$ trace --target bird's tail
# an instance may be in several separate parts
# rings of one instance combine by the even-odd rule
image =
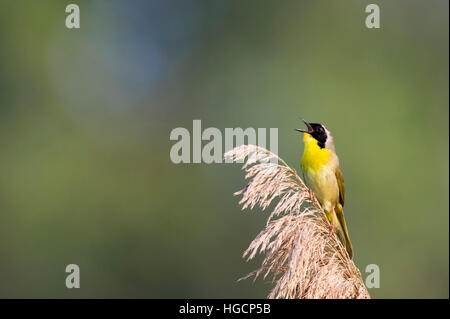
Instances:
[[[346,248],[347,251],[350,258],[353,258],[353,250],[351,242],[349,236],[344,216],[342,204],[337,204],[335,208],[335,213],[337,218],[335,220],[335,227],[336,233],[341,242]]]

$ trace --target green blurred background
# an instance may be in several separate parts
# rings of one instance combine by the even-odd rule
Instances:
[[[168,156],[173,143],[168,137],[173,128],[184,127],[192,132],[192,119],[201,119],[204,127],[279,128],[279,155],[298,170],[303,144],[293,129],[301,126],[300,117],[327,125],[333,133],[346,182],[347,198],[345,211],[357,265],[363,274],[367,264],[378,264],[381,272],[380,289],[369,289],[373,298],[449,298],[449,46],[448,1],[187,1],[1,1],[0,18],[0,297],[53,297],[254,298],[265,297],[272,286],[269,281],[235,281],[257,267],[260,259],[246,264],[240,255],[264,225],[268,212],[252,211],[241,212],[233,192],[246,185],[238,164],[173,164]],[[65,6],[71,2],[81,5],[81,30],[65,29]],[[381,30],[365,28],[365,5],[376,2],[381,8]],[[65,288],[65,267],[72,262],[81,267],[81,289]]]

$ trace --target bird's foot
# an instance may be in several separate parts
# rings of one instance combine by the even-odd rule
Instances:
[[[313,192],[309,187],[308,189],[309,197],[311,201],[314,201],[315,197],[314,193]]]
[[[330,229],[330,233],[329,235],[330,237],[334,235],[335,233],[335,229],[334,225],[328,225],[329,231]]]

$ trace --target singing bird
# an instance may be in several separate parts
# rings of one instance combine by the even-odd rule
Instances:
[[[309,123],[305,120],[302,121],[307,125],[307,130],[297,129],[295,130],[303,133],[304,151],[301,162],[301,167],[306,185],[310,188],[326,213],[328,219],[331,224],[331,231],[336,233],[339,239],[346,248],[350,258],[353,258],[353,251],[345,221],[343,209],[345,197],[344,179],[340,168],[338,156],[336,154],[333,138],[330,131],[323,125],[319,123]]]

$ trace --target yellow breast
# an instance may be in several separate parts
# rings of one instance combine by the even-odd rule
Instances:
[[[332,155],[329,149],[319,147],[317,140],[313,138],[310,134],[304,133],[303,139],[305,144],[303,156],[301,162],[301,167],[303,171],[312,170],[316,171],[320,169],[324,165],[328,164]]]

